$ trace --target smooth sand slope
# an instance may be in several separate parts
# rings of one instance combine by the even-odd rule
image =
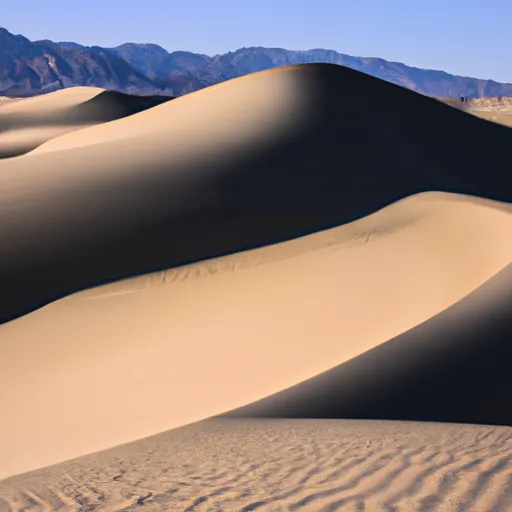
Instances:
[[[512,356],[512,263],[466,297],[431,319],[385,343],[323,374],[270,397],[227,414],[232,417],[342,418],[375,418],[498,424],[512,426],[512,410],[509,405],[512,380],[509,369]]]
[[[369,214],[401,197],[427,190],[443,190],[507,201],[511,199],[512,175],[503,171],[512,141],[512,131],[456,110],[434,100],[352,70],[332,65],[302,65],[264,72],[219,84],[120,120],[57,137],[23,157],[0,161],[0,322],[7,321],[73,291],[99,283],[271,243],[339,224]]]
[[[429,193],[411,197],[355,222],[295,240],[84,291],[51,304],[31,314],[0,326],[0,409],[4,417],[0,427],[0,476],[7,476],[142,437],[240,407],[315,376],[385,342],[427,320],[458,301],[491,278],[511,284],[502,276],[491,277],[512,262],[512,213],[509,205],[449,194]],[[451,339],[434,333],[431,351],[409,335],[415,354],[403,345],[394,359],[382,358],[383,368],[361,367],[338,385],[340,399],[346,401],[347,389],[365,404],[364,417],[415,419],[425,409],[422,419],[484,421],[510,419],[510,411],[503,405],[511,389],[501,368],[508,348],[489,338],[489,356],[494,361],[496,373],[488,375],[489,358],[481,355],[481,365],[471,359],[478,345],[464,333],[465,317],[461,326],[451,325]],[[446,358],[470,394],[474,408],[468,409],[459,381],[444,389],[451,402],[439,398],[436,381],[442,369],[435,364],[440,342],[446,343]],[[415,384],[402,367],[408,362],[432,385],[432,400],[421,389],[396,389],[397,406],[386,411],[381,405],[388,402],[389,386],[399,379]],[[486,295],[481,314],[501,315],[501,307],[510,307],[510,298]],[[478,394],[464,372],[467,364],[480,388]],[[510,337],[510,327],[499,317],[503,339]],[[418,362],[418,350],[426,359]],[[373,402],[366,396],[373,389]]]
[[[85,127],[119,119],[162,103],[172,98],[164,97],[140,97],[109,91],[94,87],[74,87],[43,95],[21,100],[0,102],[0,158],[5,158],[22,155],[32,150],[45,142],[58,136]]]
[[[14,98],[2,96],[0,96],[0,105],[9,103],[13,101],[15,101],[19,98]]]
[[[512,429],[508,428],[448,424],[335,420],[208,420],[134,443],[0,482],[0,511],[104,511],[247,512],[251,511],[436,512],[508,512],[512,501]]]

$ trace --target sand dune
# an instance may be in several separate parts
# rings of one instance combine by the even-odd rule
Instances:
[[[512,502],[510,479],[512,472],[512,428],[428,423],[327,420],[208,420],[134,443],[0,482],[0,511],[23,510],[27,512],[45,510],[118,510],[224,512],[273,511],[414,512],[507,512]]]
[[[225,413],[246,416],[420,420],[512,425],[512,415],[506,406],[511,389],[507,377],[512,329],[512,176],[502,170],[512,139],[512,132],[420,95],[339,66],[304,64],[250,75],[173,100],[129,96],[80,88],[0,106],[0,122],[6,156],[21,149],[29,153],[0,161],[0,479]],[[411,502],[428,509],[452,510],[499,510],[510,496],[498,489],[509,477],[510,428],[340,421],[318,422],[217,418],[158,438],[0,483],[0,510],[54,507],[157,508],[176,499],[177,510],[207,510],[215,500],[238,500],[248,510],[296,509],[357,510],[361,503],[369,510],[406,510]],[[183,466],[167,480],[170,438],[189,432],[179,443],[185,455],[202,435],[215,439],[211,457],[229,468],[206,464],[210,480],[196,468],[189,474]],[[271,453],[283,459],[247,480],[253,457],[268,461],[272,438],[277,444]],[[299,469],[286,447],[297,446],[297,460],[306,439],[308,460]],[[230,489],[239,481],[265,489],[265,494]],[[131,457],[133,472],[128,481],[117,465]],[[187,492],[180,490],[188,475],[199,483]],[[365,448],[346,440],[365,432]],[[446,481],[443,471],[462,473],[465,478]],[[263,446],[241,455],[244,442]],[[281,476],[267,487],[273,469]],[[221,462],[222,442],[230,462]]]
[[[17,99],[19,98],[14,98],[8,97],[0,96],[0,105],[4,105],[13,101],[19,100]]]
[[[162,97],[137,97],[93,87],[74,87],[39,96],[15,101],[9,101],[3,104],[0,110],[0,158],[4,158],[22,155],[36,148],[45,142],[61,135],[86,127],[125,117],[132,114],[159,104],[170,99]]]
[[[512,175],[501,171],[512,139],[510,130],[478,119],[436,101],[348,69],[329,65],[303,65],[254,74],[193,93],[127,118],[57,137],[25,157],[0,162],[0,282],[0,321],[11,319],[68,293],[111,280],[165,268],[288,239],[362,217],[402,197],[430,189],[475,195],[503,201],[510,200]]]
[[[461,196],[429,193],[405,199],[358,221],[292,241],[87,290],[51,304],[31,314],[0,326],[0,408],[6,415],[1,427],[0,450],[6,457],[0,465],[0,475],[13,474],[125,442],[240,407],[319,374],[370,349],[431,318],[477,288],[512,261],[512,211],[509,205]],[[463,401],[453,403],[449,412],[424,404],[429,414],[444,414],[446,419],[466,412]],[[490,402],[486,415],[506,414],[500,403]],[[470,350],[455,338],[461,359]],[[484,413],[475,408],[470,420],[480,421]],[[27,406],[35,422],[26,422]],[[432,355],[437,353],[438,340],[433,340]],[[354,382],[360,383],[362,376],[355,374]]]
[[[243,417],[398,419],[512,425],[512,411],[507,405],[510,395],[510,362],[512,358],[512,263],[469,295],[435,317],[383,344],[323,374],[273,396],[231,412],[226,416]]]

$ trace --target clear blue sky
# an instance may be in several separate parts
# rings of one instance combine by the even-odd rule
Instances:
[[[154,42],[169,50],[185,50],[208,54],[222,53],[245,46],[266,46],[293,49],[325,48],[356,56],[380,57],[424,68],[442,69],[455,74],[512,82],[512,0],[194,0],[1,0],[0,25],[12,32],[22,34],[31,39],[45,39],[73,41],[88,45],[113,46],[126,42]]]

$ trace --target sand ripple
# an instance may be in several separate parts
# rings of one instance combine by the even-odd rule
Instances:
[[[343,420],[235,420],[215,419],[194,424],[143,440],[16,477],[0,482],[0,511],[132,511],[290,511],[415,512],[506,512],[512,510],[512,428],[448,424]]]

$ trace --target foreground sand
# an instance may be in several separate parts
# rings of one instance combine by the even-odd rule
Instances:
[[[150,511],[239,512],[257,511],[430,512],[509,512],[512,501],[512,428],[428,423],[339,420],[207,420],[140,441],[0,482],[0,512],[25,511]]]
[[[5,415],[0,428],[0,451],[5,457],[0,462],[0,477],[25,471],[163,431],[239,407],[291,386],[344,362],[428,320],[472,292],[512,261],[512,213],[508,204],[443,193],[426,193],[405,199],[358,221],[299,239],[87,290],[53,303],[33,313],[0,326],[0,409]],[[456,357],[464,361],[468,348],[456,329],[446,348],[455,347]],[[480,406],[475,406],[470,421],[478,421]],[[457,415],[458,403],[454,403],[447,413]],[[371,383],[371,377],[364,369],[361,376]],[[490,401],[493,410],[508,411]],[[37,420],[27,422],[27,411]],[[498,391],[508,394],[506,385]]]

